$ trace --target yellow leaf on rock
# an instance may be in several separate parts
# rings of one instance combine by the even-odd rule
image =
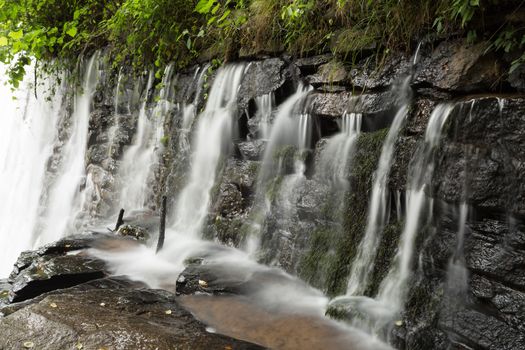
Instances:
[[[200,287],[206,288],[207,286],[208,288],[208,284],[207,282],[203,280],[199,280],[198,282]]]
[[[23,347],[26,348],[32,348],[34,347],[34,343],[31,341],[27,341],[23,343]]]
[[[53,308],[57,308],[57,304],[53,302],[48,305]]]
[[[165,314],[170,315],[172,314],[172,311],[171,310],[167,310],[166,309]]]

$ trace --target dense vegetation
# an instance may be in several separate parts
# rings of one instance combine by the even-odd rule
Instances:
[[[103,47],[108,48],[115,63],[130,62],[138,71],[147,66],[161,67],[171,60],[181,67],[196,59],[230,59],[238,56],[286,51],[298,55],[330,51],[347,59],[362,50],[374,50],[379,53],[387,53],[393,49],[411,50],[418,40],[429,35],[446,35],[466,36],[471,41],[488,40],[487,50],[500,50],[514,53],[512,69],[516,68],[525,58],[522,54],[525,37],[523,0],[236,0],[0,0],[0,61],[11,64],[10,77],[15,87],[24,73],[24,67],[32,57],[44,62],[53,61],[74,66],[79,57]]]

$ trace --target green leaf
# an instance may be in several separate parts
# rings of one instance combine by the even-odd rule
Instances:
[[[74,13],[74,20],[76,20],[80,17],[81,13],[81,10],[77,9]]]
[[[23,31],[21,30],[17,31],[12,31],[7,35],[14,40],[20,40],[23,36]]]
[[[4,36],[3,36],[1,37],[0,38],[0,47],[7,46],[8,44],[8,38]]]
[[[66,32],[69,36],[74,37],[76,36],[78,31],[76,27],[72,26],[74,27],[69,28]]]
[[[199,0],[195,8],[195,11],[202,14],[206,14],[210,12],[211,9],[215,3],[216,0]]]

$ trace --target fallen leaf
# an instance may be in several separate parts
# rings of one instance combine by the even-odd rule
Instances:
[[[397,325],[398,327],[403,325],[403,321],[401,320],[397,320],[395,323],[396,327]]]
[[[98,304],[102,307],[103,307],[107,304],[103,303]]]
[[[226,350],[233,350],[233,347],[229,345],[227,345],[223,348]]]
[[[34,343],[31,341],[27,341],[23,343],[23,347],[26,348],[32,348],[34,347]]]
[[[48,305],[53,308],[57,308],[57,304],[53,302]]]
[[[199,285],[200,286],[204,288],[208,287],[208,283],[207,282],[203,280],[200,280],[198,281]]]
[[[170,315],[172,314],[172,311],[171,310],[167,310],[166,309],[165,314]]]
[[[83,345],[80,343],[78,343],[74,346],[79,350],[83,349]]]

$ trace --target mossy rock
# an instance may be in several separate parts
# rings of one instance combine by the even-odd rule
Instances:
[[[148,231],[144,228],[140,226],[134,225],[123,225],[118,228],[117,235],[119,235],[125,237],[130,237],[137,240],[145,241],[149,239],[150,235]]]
[[[361,135],[357,141],[356,152],[350,174],[350,190],[346,196],[344,206],[343,232],[339,240],[336,245],[335,257],[331,263],[326,281],[325,289],[330,296],[340,295],[345,293],[350,268],[356,254],[356,250],[364,234],[366,226],[367,215],[370,195],[372,187],[373,175],[376,169],[381,152],[382,146],[387,134],[388,129],[384,129],[373,133],[365,133]]]

